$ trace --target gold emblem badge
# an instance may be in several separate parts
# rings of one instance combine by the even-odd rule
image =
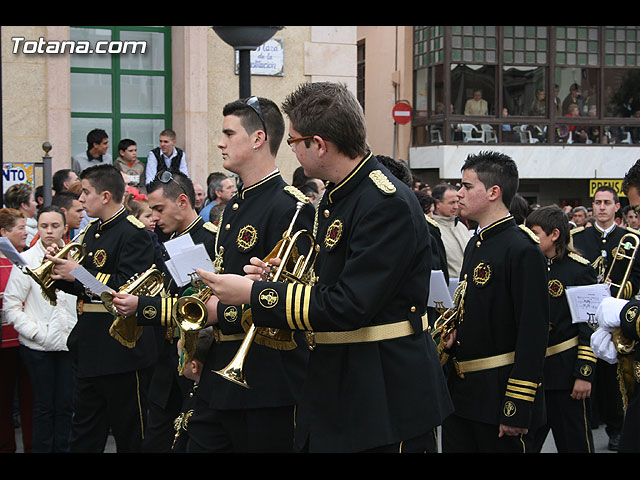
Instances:
[[[562,284],[559,280],[555,279],[548,281],[548,287],[549,293],[551,297],[557,298],[561,296],[564,290],[564,288]]]
[[[255,245],[257,241],[258,235],[256,228],[251,225],[247,225],[239,231],[237,239],[237,244],[240,250],[245,252],[251,249]]]
[[[101,249],[95,253],[93,257],[93,261],[96,267],[100,268],[101,267],[106,263],[107,255],[105,250]]]
[[[490,265],[481,262],[474,268],[473,275],[473,281],[478,287],[482,287],[486,285],[490,279],[491,275],[491,269]]]
[[[638,306],[632,306],[626,311],[625,316],[626,321],[630,323],[634,322],[637,316],[638,310]]]
[[[338,242],[341,236],[343,229],[343,225],[340,219],[335,219],[329,226],[326,232],[324,244],[327,249],[332,249]]]
[[[511,417],[515,415],[516,413],[516,404],[511,401],[506,401],[503,408],[503,412],[506,417]]]
[[[272,308],[277,305],[279,297],[277,291],[271,288],[266,288],[260,292],[259,297],[259,303],[265,308]]]
[[[580,367],[580,371],[581,375],[585,377],[589,377],[592,373],[592,367],[589,365],[584,365]]]
[[[157,309],[153,306],[148,306],[143,309],[143,313],[144,317],[148,319],[152,319],[156,317],[157,313]]]
[[[227,321],[232,323],[236,321],[238,317],[238,312],[237,307],[233,306],[228,306],[224,311],[224,317]]]

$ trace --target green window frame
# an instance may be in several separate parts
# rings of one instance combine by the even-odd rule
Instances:
[[[171,61],[171,26],[72,26],[71,29],[84,29],[88,31],[94,30],[102,34],[106,31],[110,32],[109,42],[125,41],[138,34],[162,34],[162,68],[152,69],[126,68],[119,54],[110,54],[109,66],[74,66],[73,56],[70,69],[72,77],[71,87],[72,107],[71,115],[72,123],[72,154],[76,154],[86,149],[86,135],[92,128],[103,128],[109,135],[109,152],[114,160],[118,157],[117,144],[123,138],[132,138],[138,145],[138,158],[145,163],[148,152],[157,145],[159,132],[166,128],[172,128]],[[161,82],[163,91],[159,94],[163,104],[161,111],[143,112],[128,108],[123,108],[123,99],[126,94],[121,85],[123,80],[132,80],[137,77],[140,82]],[[103,91],[110,91],[110,102],[104,98],[97,100],[101,107],[87,111],[74,108],[74,74],[96,75],[95,82],[106,84]],[[135,120],[149,120],[148,128],[143,128],[142,138],[135,138],[130,133],[132,129],[126,126],[127,122],[135,124]],[[76,35],[81,34],[81,30],[75,30]],[[149,43],[147,43],[147,54],[149,54]]]

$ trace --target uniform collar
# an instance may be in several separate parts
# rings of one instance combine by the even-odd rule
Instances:
[[[199,223],[204,222],[204,218],[198,215],[191,223],[190,225],[181,232],[175,232],[171,235],[171,239],[182,236],[187,233],[194,229]]]
[[[605,237],[609,235],[617,226],[616,222],[614,221],[612,225],[607,229],[604,229],[598,226],[596,222],[594,222],[593,227],[599,233],[601,237]]]
[[[110,227],[112,225],[117,223],[117,221],[123,218],[126,218],[127,211],[125,207],[121,205],[121,207],[113,216],[108,219],[104,221],[98,221],[98,230],[103,230]]]
[[[265,188],[271,185],[271,184],[274,179],[281,178],[280,170],[276,170],[264,178],[255,184],[249,187],[244,188],[235,195],[243,200],[253,195],[257,194]]]
[[[486,227],[482,228],[478,235],[481,240],[484,240],[491,236],[495,235],[515,224],[515,220],[511,214],[503,218],[498,220],[491,224]]]
[[[336,184],[329,183],[324,196],[330,204],[333,203],[349,194],[352,190],[356,188],[363,178],[371,172],[375,168],[376,162],[371,152],[369,151],[359,163],[343,180]]]

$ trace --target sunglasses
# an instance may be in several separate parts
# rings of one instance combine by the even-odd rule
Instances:
[[[267,133],[266,122],[265,122],[261,109],[258,98],[253,96],[243,102],[252,109],[258,116],[263,126],[264,131],[266,137]]]
[[[313,134],[308,136],[294,137],[290,137],[286,140],[288,145],[290,146],[293,144],[304,140],[313,138]]]
[[[159,172],[156,176],[155,178],[164,184],[167,184],[172,181],[176,183],[187,197],[189,197],[188,193],[182,185],[174,179],[173,175],[170,171],[166,170],[165,171]]]

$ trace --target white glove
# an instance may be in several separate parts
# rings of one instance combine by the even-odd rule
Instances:
[[[616,328],[620,326],[620,312],[628,302],[628,300],[614,298],[613,296],[609,298],[605,298],[600,304],[596,312],[596,320],[600,328],[602,328],[608,331],[612,331]]]
[[[591,348],[596,356],[610,364],[617,364],[617,352],[614,344],[611,338],[611,333],[605,329],[599,328],[591,335],[590,342]]]

